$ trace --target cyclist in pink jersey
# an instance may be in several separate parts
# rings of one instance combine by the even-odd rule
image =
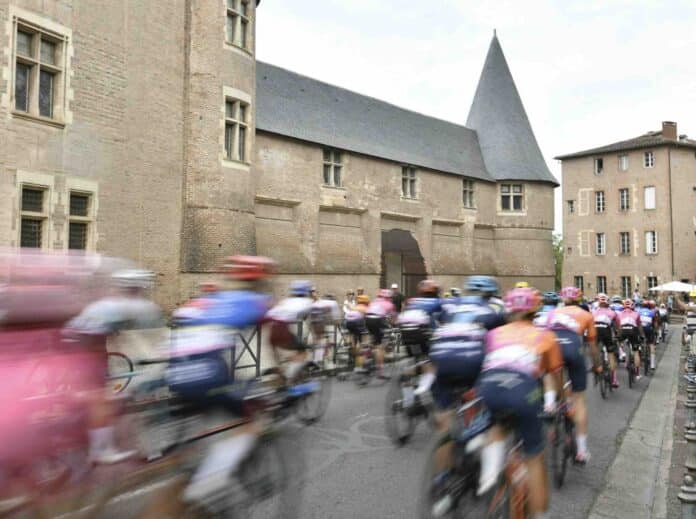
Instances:
[[[598,306],[592,312],[595,322],[595,326],[597,334],[597,342],[599,347],[602,343],[608,352],[609,364],[612,376],[612,386],[616,388],[619,386],[616,374],[617,360],[617,348],[614,339],[614,330],[617,314],[609,307],[609,297],[605,294],[599,294],[598,299]]]
[[[634,310],[634,302],[627,298],[624,302],[624,309],[617,313],[616,320],[617,325],[620,331],[620,340],[628,340],[634,355],[634,359],[636,372],[636,380],[640,379],[640,360],[639,341],[638,337],[641,336],[645,339],[645,335],[643,330],[639,313]]]
[[[395,306],[392,301],[392,294],[391,290],[385,289],[380,289],[376,298],[368,305],[365,316],[365,321],[367,329],[372,337],[375,350],[375,358],[379,376],[383,376],[384,352],[382,343],[385,329],[392,324],[396,316]]]

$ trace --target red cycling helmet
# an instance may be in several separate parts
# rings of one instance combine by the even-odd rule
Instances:
[[[271,276],[273,272],[273,268],[275,264],[270,258],[258,256],[243,256],[240,255],[227,258],[224,267],[224,272],[233,279],[244,281],[252,281],[265,279]]]
[[[379,298],[391,300],[392,296],[392,291],[388,289],[380,289],[377,294],[378,299]]]
[[[569,286],[562,289],[560,293],[561,299],[565,302],[571,302],[576,303],[581,301],[583,296],[582,291],[578,288],[574,286]]]
[[[540,308],[542,302],[542,298],[540,294],[536,289],[530,288],[514,288],[508,292],[504,297],[505,306],[508,312],[513,313],[533,314]]]
[[[602,305],[608,305],[609,303],[609,298],[607,294],[601,293],[600,292],[597,299],[599,304]]]
[[[421,281],[418,285],[418,293],[425,295],[433,295],[437,296],[440,291],[440,285],[433,280],[429,279],[426,279]]]
[[[633,301],[630,299],[626,299],[623,301],[623,305],[625,309],[633,309],[634,305]]]

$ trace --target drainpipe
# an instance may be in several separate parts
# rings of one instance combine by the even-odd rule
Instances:
[[[675,247],[674,240],[673,215],[672,200],[672,181],[671,158],[671,149],[672,148],[668,147],[668,169],[669,191],[669,203],[670,225],[671,254],[671,263],[672,279],[676,279],[675,276],[675,268],[674,251]]]

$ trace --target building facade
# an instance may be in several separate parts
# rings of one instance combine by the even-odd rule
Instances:
[[[475,273],[498,275],[505,287],[522,278],[544,289],[552,288],[554,273],[551,244],[555,180],[545,164],[497,38],[493,38],[465,127],[409,111],[255,60],[256,21],[263,9],[253,0],[172,0],[164,10],[155,2],[104,2],[97,0],[0,0],[0,246],[58,249],[83,249],[130,258],[158,273],[157,299],[169,307],[191,296],[200,281],[210,279],[230,254],[265,254],[278,260],[279,292],[291,278],[311,278],[322,291],[340,292],[361,285],[369,291],[393,281],[411,291],[424,276],[433,276],[447,286],[460,286],[463,277]]]
[[[556,157],[562,161],[564,212],[564,284],[576,284],[591,296],[603,292],[628,296],[637,289],[645,295],[652,286],[675,280],[694,282],[696,278],[696,142],[677,132],[677,123],[663,121],[661,130],[650,132],[635,138],[584,151]]]

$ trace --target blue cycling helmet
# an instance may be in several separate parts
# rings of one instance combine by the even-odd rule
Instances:
[[[290,295],[297,297],[308,297],[312,291],[313,287],[311,282],[306,280],[296,280],[291,282],[290,287]]]
[[[555,292],[546,292],[544,293],[543,294],[543,301],[544,305],[556,305],[560,302],[560,298],[558,294]]]
[[[499,286],[496,279],[490,276],[472,276],[468,278],[465,286],[466,290],[470,292],[492,295],[497,294],[499,290]]]

